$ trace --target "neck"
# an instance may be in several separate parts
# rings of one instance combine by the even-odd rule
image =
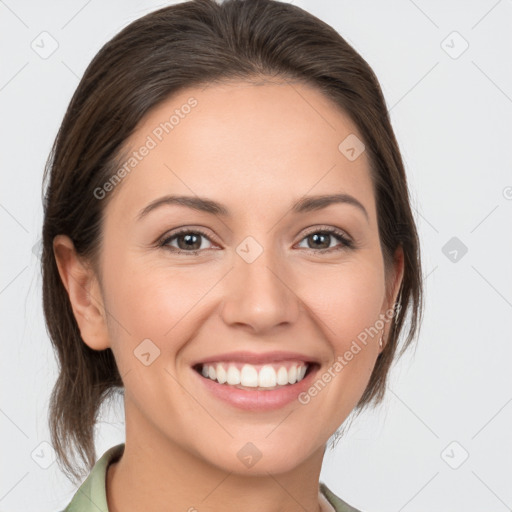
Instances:
[[[128,512],[144,510],[161,511],[214,512],[220,511],[227,512],[275,512],[320,511],[318,496],[318,484],[325,446],[315,452],[297,466],[287,472],[273,473],[261,470],[258,474],[243,474],[216,466],[190,450],[182,447],[149,426],[141,428],[139,422],[136,429],[127,420],[125,450],[120,460],[110,465],[107,472],[106,487],[109,512]]]

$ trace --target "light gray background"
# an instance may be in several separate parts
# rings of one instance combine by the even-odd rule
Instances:
[[[460,511],[504,511],[512,508],[512,337],[512,166],[511,162],[512,78],[512,1],[428,1],[295,0],[295,4],[320,17],[340,32],[370,64],[380,80],[406,165],[421,239],[426,283],[426,313],[416,352],[411,351],[393,370],[385,403],[374,412],[363,415],[326,458],[321,479],[353,506],[369,512]],[[67,505],[75,490],[53,462],[47,469],[40,467],[52,462],[47,423],[48,396],[56,378],[56,365],[43,322],[37,247],[42,222],[41,179],[44,164],[69,101],[86,66],[103,44],[131,21],[166,4],[149,1],[26,1],[0,0],[0,36],[3,54],[0,75],[1,134],[0,221],[2,240],[0,275],[0,306],[3,356],[0,360],[2,380],[0,411],[1,442],[0,511],[56,511]],[[97,455],[124,439],[122,407],[103,417],[97,432]],[[55,52],[44,59],[37,53],[51,49],[51,37],[59,44]],[[453,236],[456,245],[442,249]],[[468,248],[465,255],[460,249],[462,242]]]

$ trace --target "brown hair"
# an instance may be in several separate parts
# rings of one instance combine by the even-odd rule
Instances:
[[[409,194],[404,167],[378,80],[366,61],[330,26],[297,6],[273,0],[226,0],[221,5],[212,0],[194,0],[162,8],[134,21],[103,46],[87,68],[70,102],[48,159],[44,175],[44,211],[42,264],[44,313],[50,338],[57,354],[60,372],[50,398],[49,422],[52,442],[61,468],[70,479],[80,480],[84,474],[75,464],[71,449],[86,463],[85,471],[89,472],[95,463],[94,428],[102,403],[124,387],[111,349],[94,351],[83,342],[66,291],[60,278],[52,246],[54,236],[64,234],[71,238],[78,254],[92,262],[96,261],[101,242],[102,213],[110,196],[98,201],[93,191],[112,177],[118,168],[124,143],[147,113],[172,94],[192,86],[235,79],[250,81],[273,78],[299,81],[317,88],[348,114],[359,130],[368,153],[376,198],[380,241],[387,270],[391,267],[396,247],[403,247],[405,268],[399,299],[400,314],[393,318],[386,346],[379,356],[367,387],[354,410],[360,411],[371,403],[377,404],[383,399],[389,367],[394,359],[406,312],[411,314],[399,357],[410,344],[419,328],[422,312],[422,280],[418,237],[409,202]]]

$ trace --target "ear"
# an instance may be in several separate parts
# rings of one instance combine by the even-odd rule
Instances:
[[[72,309],[83,340],[92,350],[103,350],[110,347],[105,311],[100,287],[95,273],[91,267],[81,260],[77,254],[72,241],[67,235],[57,235],[53,241],[53,249],[59,273],[64,286],[68,294]]]
[[[386,298],[383,305],[382,313],[385,314],[390,311],[395,310],[395,306],[399,293],[403,278],[404,270],[404,256],[403,249],[400,245],[396,250],[394,255],[393,264],[386,292]],[[383,336],[383,348],[379,350],[381,353],[387,342],[389,333],[394,317],[390,318],[387,314],[385,317],[387,320],[384,327]],[[399,309],[394,315],[399,314]]]

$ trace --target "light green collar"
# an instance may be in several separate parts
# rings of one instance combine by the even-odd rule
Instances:
[[[63,512],[108,512],[106,493],[106,481],[107,469],[109,464],[118,460],[124,452],[125,442],[109,448],[96,463],[87,478],[81,485],[66,508]]]

